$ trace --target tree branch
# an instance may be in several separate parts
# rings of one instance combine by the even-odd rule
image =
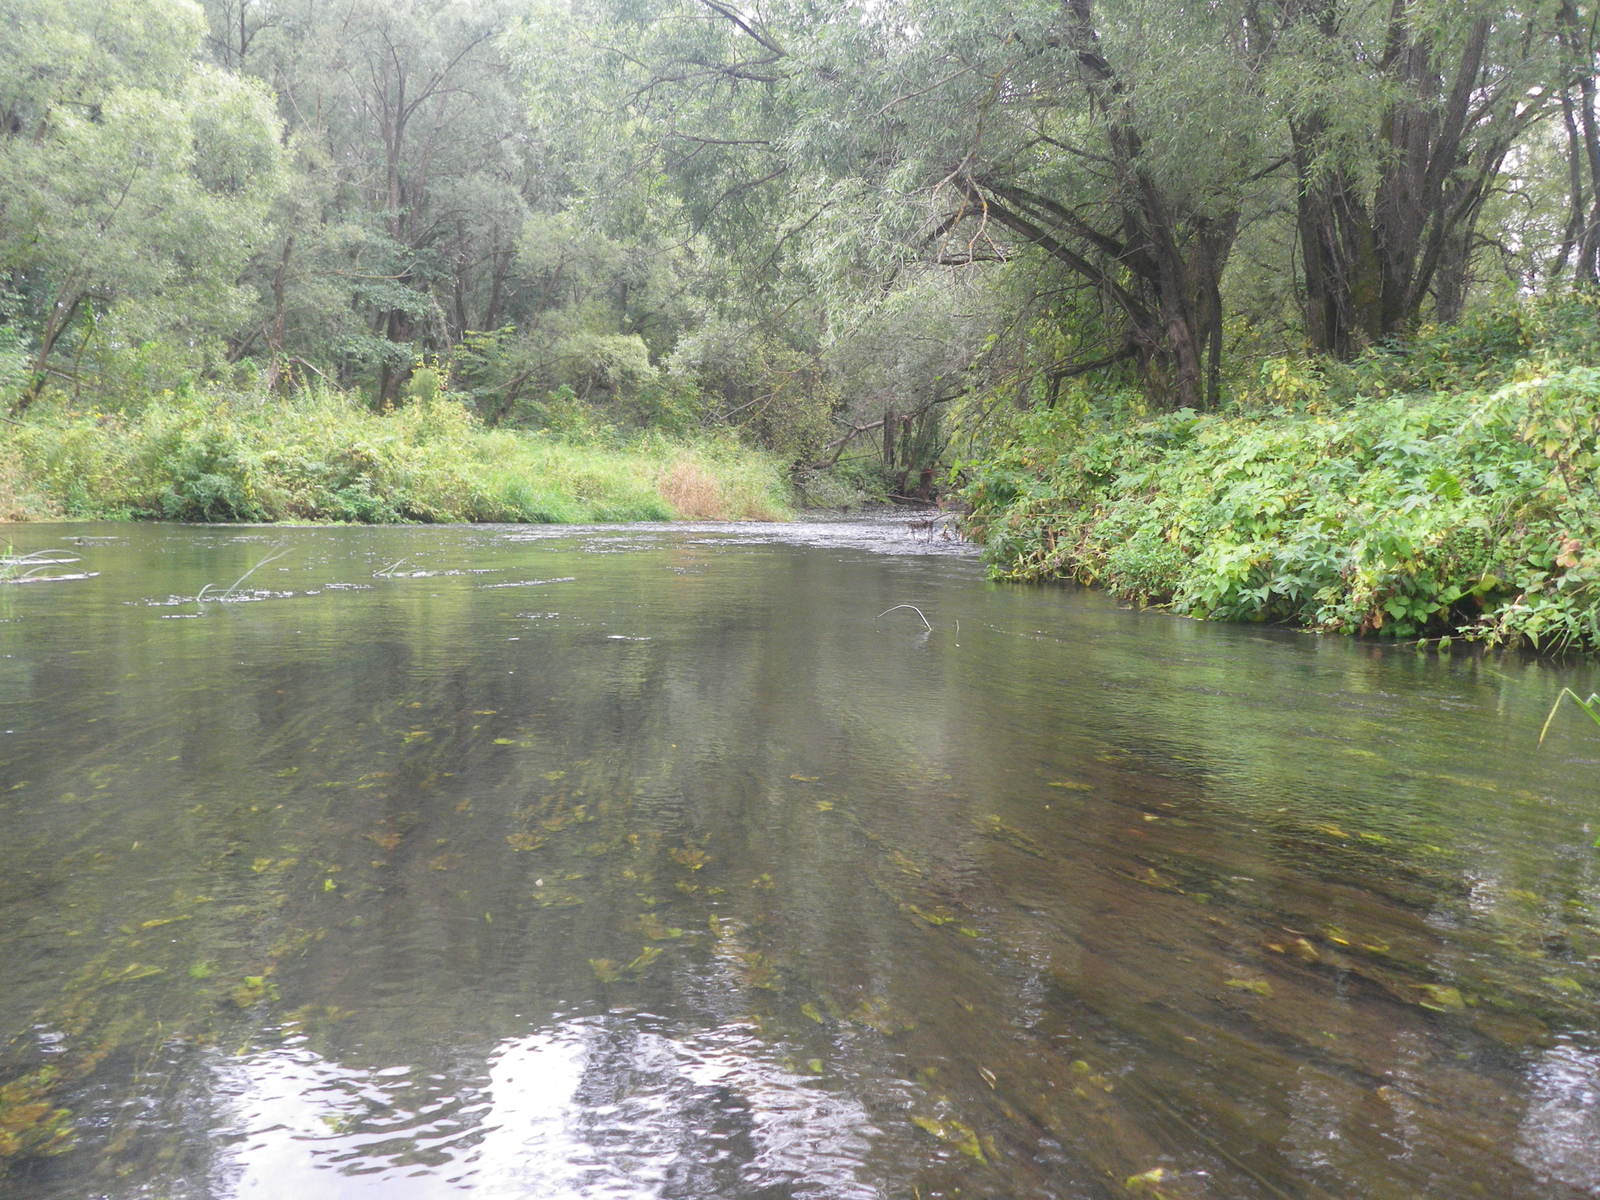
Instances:
[[[730,5],[719,0],[700,0],[703,6],[732,23],[763,47],[779,58],[787,57],[787,53],[777,41],[759,28]]]

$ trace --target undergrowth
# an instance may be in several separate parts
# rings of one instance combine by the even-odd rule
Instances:
[[[310,391],[288,399],[251,393],[160,394],[134,412],[81,411],[60,400],[36,404],[25,423],[0,424],[0,517],[127,517],[189,521],[538,522],[665,520],[688,516],[771,520],[787,513],[787,490],[779,462],[731,442],[652,437],[564,440],[542,433],[485,429],[464,405],[445,395],[419,399],[382,415],[335,391]]]
[[[1006,446],[973,468],[967,498],[995,574],[1018,579],[1066,578],[1107,588],[1120,597],[1204,618],[1283,622],[1316,629],[1403,639],[1462,638],[1555,651],[1600,649],[1600,366],[1594,365],[1596,302],[1590,297],[1567,298],[1493,312],[1348,364],[1280,359],[1264,365],[1260,384],[1220,415],[1181,411],[1121,426],[1097,428],[1082,416],[1039,410],[1020,416]]]

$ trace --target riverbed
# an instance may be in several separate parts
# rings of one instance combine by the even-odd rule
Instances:
[[[1600,1193],[1600,734],[1575,706],[1539,731],[1559,690],[1600,687],[1593,667],[1414,649],[1130,611],[1091,591],[995,584],[951,530],[891,517],[767,526],[260,528],[66,524],[16,526],[0,617],[0,1193],[18,1200],[505,1197],[705,1200],[1182,1197],[1575,1197]]]

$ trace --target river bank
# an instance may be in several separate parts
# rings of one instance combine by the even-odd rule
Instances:
[[[1068,579],[1105,588],[1120,598],[1201,618],[1282,623],[1313,629],[1409,640],[1463,638],[1553,652],[1600,650],[1600,448],[1600,370],[1592,365],[1593,305],[1575,301],[1495,314],[1491,319],[1421,338],[1404,352],[1373,356],[1352,365],[1280,360],[1265,364],[1260,387],[1228,412],[1207,415],[1185,410],[1115,427],[1094,429],[1075,415],[1041,410],[1022,422],[1010,444],[977,467],[970,490],[973,535],[987,541],[992,572],[1013,580]]]
[[[1409,641],[1464,639],[1554,653],[1600,651],[1600,370],[1594,364],[1596,300],[1580,293],[1499,309],[1346,364],[1314,359],[1272,359],[1223,412],[1111,417],[1101,399],[1019,412],[966,463],[967,537],[985,544],[992,574],[1015,580],[1067,579],[1104,588],[1119,599],[1199,618],[1259,622]],[[289,398],[247,391],[164,392],[135,409],[103,411],[57,397],[0,426],[0,520],[136,518],[213,522],[526,523],[776,519],[789,515],[796,494],[781,459],[725,437],[624,436],[588,417],[569,430],[491,429],[448,393],[420,394],[390,413],[376,413],[355,397],[315,388]],[[804,500],[849,490],[848,482],[826,480]]]
[[[573,436],[486,428],[466,407],[445,395],[416,400],[388,413],[375,413],[350,396],[312,389],[291,398],[227,392],[163,393],[136,411],[104,411],[59,400],[33,408],[25,422],[0,423],[0,521],[70,518],[139,518],[192,521],[497,522],[529,523],[698,519],[777,519],[790,513],[789,487],[778,459],[740,445],[730,437],[689,439],[642,435],[625,438],[600,429]]]

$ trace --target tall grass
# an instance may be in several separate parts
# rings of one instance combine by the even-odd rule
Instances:
[[[4,452],[4,447],[0,447],[0,522],[20,521],[49,514],[49,506],[43,500],[28,493],[24,483],[24,474],[19,464]]]
[[[36,406],[26,424],[0,424],[0,520],[31,516],[126,517],[195,521],[538,522],[669,520],[684,516],[768,520],[788,514],[788,494],[781,465],[769,456],[723,443],[646,438],[623,442],[561,440],[547,434],[485,429],[463,405],[448,397],[421,398],[391,414],[376,414],[346,395],[322,389],[286,399],[246,393],[161,394],[136,412],[80,411],[61,404]]]

